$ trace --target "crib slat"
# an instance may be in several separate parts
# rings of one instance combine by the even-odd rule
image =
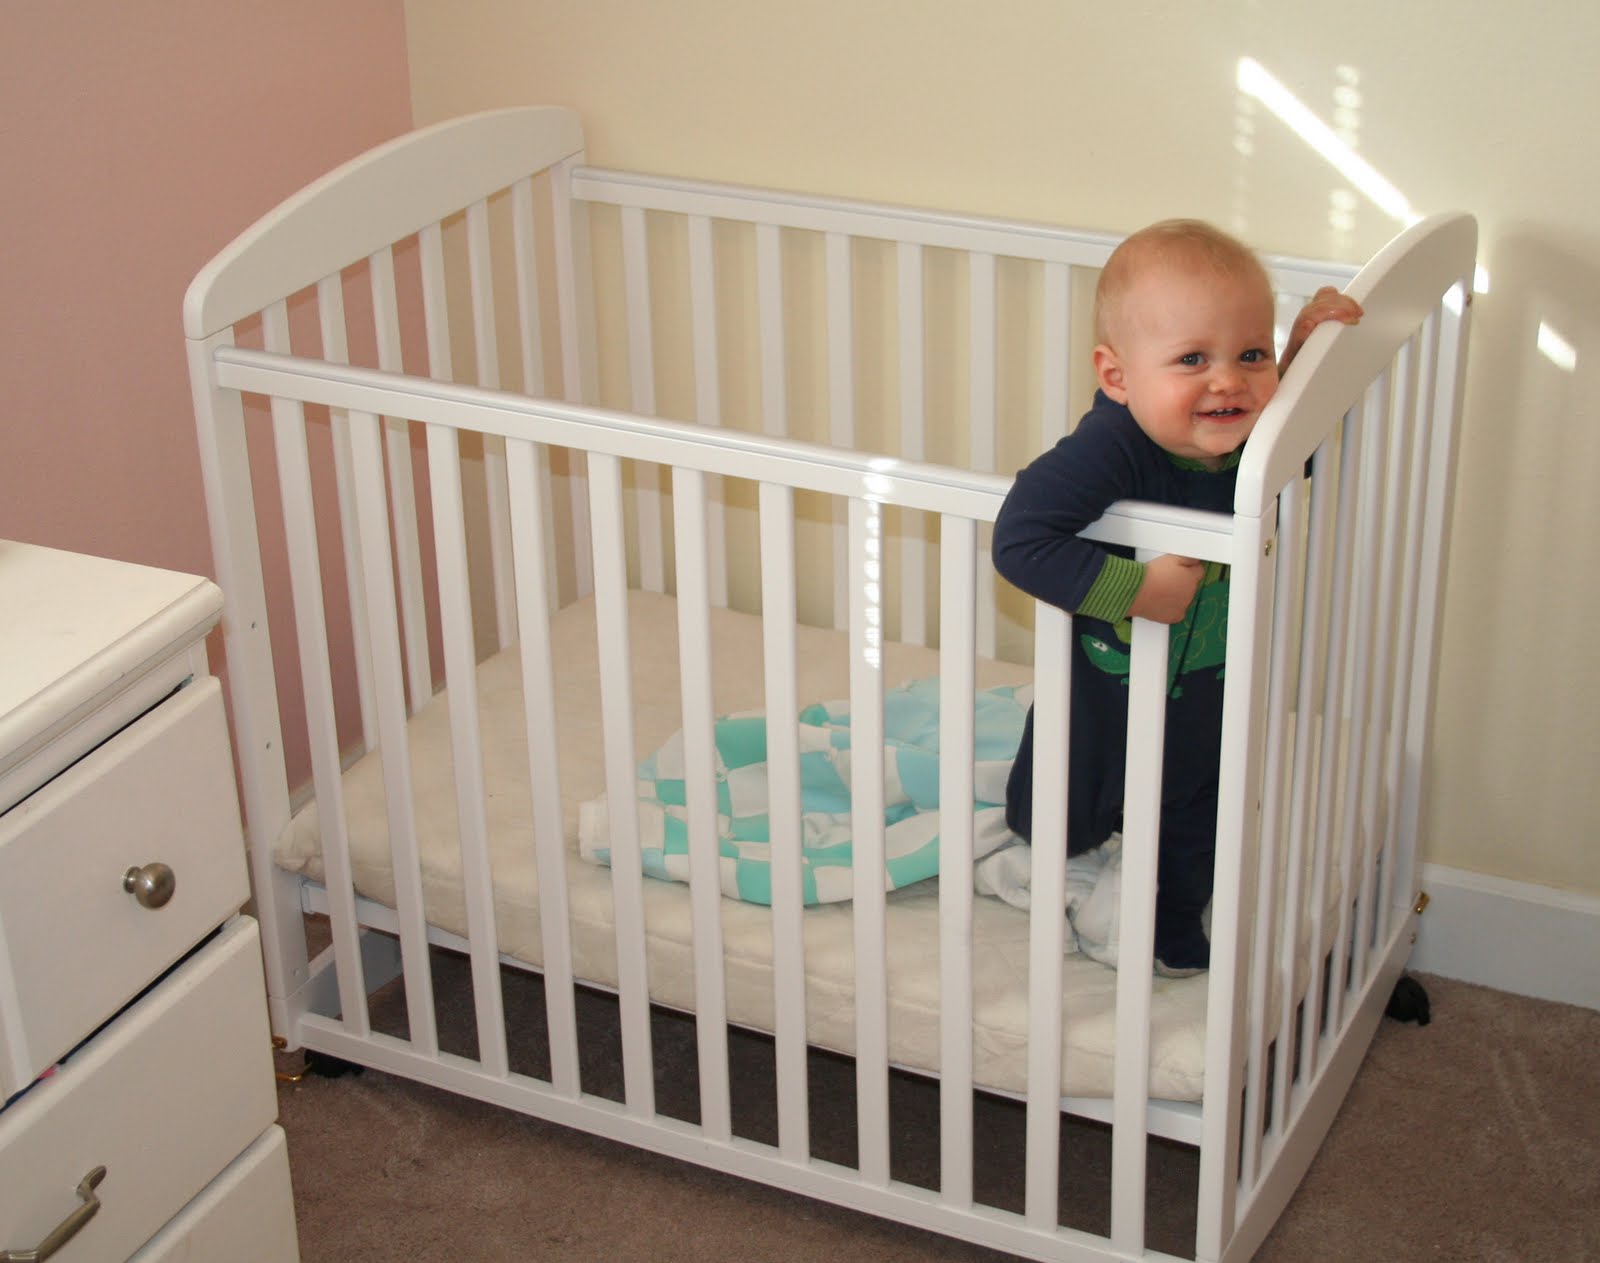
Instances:
[[[1423,638],[1417,617],[1426,492],[1426,460],[1433,417],[1433,386],[1437,371],[1437,314],[1428,316],[1419,335],[1420,380],[1410,409],[1403,416],[1412,440],[1407,459],[1407,518],[1403,533],[1405,543],[1396,634],[1402,645],[1415,647]],[[1402,829],[1402,802],[1406,793],[1404,756],[1410,743],[1410,703],[1415,680],[1414,667],[1419,652],[1401,653],[1390,713],[1391,742],[1385,780],[1389,790],[1383,837],[1388,840],[1380,902],[1382,940],[1387,941],[1392,916],[1410,900],[1411,840]]]
[[[731,1134],[718,829],[710,611],[706,558],[705,486],[700,471],[676,468],[672,476],[678,596],[677,602],[690,877],[701,1126],[710,1138],[725,1142]]]
[[[1230,672],[1224,681],[1222,737],[1218,784],[1215,873],[1211,911],[1211,967],[1207,977],[1205,1055],[1196,1257],[1218,1257],[1236,1225],[1243,1069],[1239,1048],[1251,931],[1242,898],[1253,882],[1259,840],[1258,819],[1266,690],[1263,671]],[[1235,514],[1226,651],[1227,661],[1253,663],[1265,657],[1270,634],[1276,572],[1270,561],[1277,531],[1276,504],[1263,517]]]
[[[270,399],[292,593],[314,787],[317,795],[323,861],[343,1026],[348,1033],[363,1038],[370,1030],[351,869],[330,661],[304,409],[299,402],[275,397]],[[289,354],[290,342],[286,305],[280,301],[262,313],[264,344],[267,351]]]
[[[969,397],[970,468],[992,472],[996,465],[996,419],[995,412],[997,369],[996,288],[996,260],[992,254],[975,254],[969,260],[969,331],[971,357]]]
[[[439,603],[449,707],[453,777],[455,786],[464,903],[469,942],[480,1061],[488,1073],[502,1077],[509,1072],[499,968],[499,955],[477,696],[476,662],[461,481],[460,450],[455,430],[432,424],[426,429],[438,574]]]
[[[1305,1016],[1302,1025],[1302,1077],[1308,1080],[1317,1067],[1335,1029],[1333,1004],[1323,1005],[1324,982],[1332,986],[1331,957],[1321,947],[1327,940],[1325,912],[1331,884],[1340,879],[1334,871],[1339,856],[1338,838],[1342,830],[1338,776],[1346,759],[1344,685],[1348,652],[1352,570],[1356,544],[1364,407],[1360,402],[1346,415],[1341,432],[1339,477],[1329,609],[1334,612],[1330,624],[1320,711],[1322,718],[1319,752],[1318,798],[1314,839],[1315,854],[1311,906],[1312,938],[1319,948],[1314,954]],[[1335,886],[1334,892],[1343,903],[1343,890]]]
[[[1049,448],[1068,432],[1072,330],[1070,294],[1071,270],[1067,263],[1051,262],[1043,266],[1042,365],[1040,435],[1042,448]]]
[[[1143,1250],[1150,1056],[1149,1024],[1152,987],[1156,857],[1159,839],[1169,633],[1167,625],[1136,618],[1133,628],[1128,714],[1113,1093],[1111,1240],[1131,1255]]]
[[[971,519],[942,515],[940,522],[940,815],[939,954],[941,970],[940,1037],[940,1147],[941,1197],[947,1206],[971,1206],[973,1171],[973,912],[975,688],[976,525]]]
[[[618,457],[590,452],[589,465],[596,612],[612,886],[615,920],[619,1010],[621,1018],[625,1101],[629,1112],[645,1118],[655,1113],[651,1034],[649,1023],[644,910],[636,792],[635,748],[621,471]]]
[[[1336,473],[1332,455],[1333,441],[1327,440],[1314,455],[1306,549],[1304,609],[1295,711],[1294,759],[1289,808],[1289,880],[1284,898],[1286,922],[1277,964],[1277,988],[1282,1001],[1276,1035],[1275,1083],[1280,1085],[1272,1104],[1273,1129],[1281,1138],[1287,1129],[1291,1103],[1308,1082],[1299,1070],[1301,1054],[1294,1035],[1298,1028],[1304,1040],[1320,1006],[1319,982],[1298,990],[1300,919],[1308,889],[1310,893],[1308,952],[1311,977],[1319,978],[1322,955],[1322,903],[1326,886],[1319,878],[1323,863],[1313,831],[1315,798],[1316,728],[1318,674],[1326,660],[1324,645],[1329,620],[1328,591]],[[1296,1011],[1299,1003],[1304,1003],[1304,1015]]]
[[[1327,688],[1317,672],[1329,671],[1328,629],[1336,599],[1330,581],[1340,574],[1350,544],[1336,528],[1337,512],[1334,484],[1344,496],[1349,482],[1332,439],[1318,448],[1310,490],[1310,515],[1306,546],[1306,583],[1294,711],[1294,765],[1291,769],[1288,838],[1285,853],[1285,892],[1277,904],[1282,920],[1280,943],[1268,945],[1278,956],[1273,985],[1278,1006],[1277,1099],[1271,1124],[1280,1139],[1289,1123],[1284,1112],[1293,1080],[1291,1071],[1293,1015],[1298,999],[1294,991],[1299,974],[1301,927],[1309,898],[1310,983],[1306,993],[1321,996],[1323,912],[1328,902],[1328,857],[1334,777],[1341,755],[1342,727],[1336,706],[1330,716],[1318,699],[1318,688]],[[1280,601],[1287,602],[1294,587],[1280,587]],[[1351,418],[1346,427],[1358,425],[1358,419]]]
[[[623,247],[632,410],[642,416],[654,416],[657,412],[648,252],[644,212],[636,208],[623,208],[621,222]],[[662,592],[665,588],[661,517],[661,469],[653,464],[635,464],[635,502],[638,510],[638,543],[641,586],[647,591]]]
[[[542,321],[537,252],[535,242],[535,217],[532,179],[527,177],[512,185],[512,219],[522,379],[524,393],[543,397],[547,389],[544,369]],[[557,572],[556,539],[554,516],[548,491],[550,476],[547,450],[541,447],[535,449],[545,517],[542,534],[544,553],[544,572],[551,580],[548,589],[551,610],[557,608],[558,596],[553,580]],[[524,609],[518,600],[519,618]]]
[[[488,435],[482,437],[485,491],[491,571],[495,603],[497,648],[506,648],[516,638],[516,615],[509,541],[509,513],[503,438]],[[488,203],[480,199],[469,206],[466,214],[472,322],[478,384],[487,389],[497,389],[501,386],[493,282],[493,260],[490,242]]]
[[[1356,931],[1354,979],[1364,982],[1368,975],[1374,934],[1381,928],[1379,871],[1390,840],[1381,830],[1387,814],[1385,801],[1393,791],[1384,778],[1390,747],[1399,739],[1393,725],[1397,648],[1402,626],[1393,619],[1401,599],[1399,590],[1405,543],[1402,528],[1403,498],[1410,475],[1406,460],[1411,439],[1410,427],[1415,406],[1414,344],[1410,341],[1401,347],[1393,366],[1394,392],[1387,400],[1385,474],[1382,490],[1382,522],[1374,545],[1379,551],[1374,616],[1376,640],[1371,732],[1363,774],[1362,820],[1364,837],[1360,910]]]
[[[350,415],[364,581],[371,624],[373,661],[380,745],[383,752],[383,777],[410,1040],[419,1055],[437,1057],[438,1043],[422,890],[400,651],[400,626],[391,571],[390,540],[378,419],[374,414],[352,411]]]
[[[800,712],[797,684],[794,498],[792,488],[764,482],[758,492],[760,534],[771,859],[775,1065],[778,1094],[779,1153],[789,1162],[803,1162],[810,1154],[806,1033],[807,1014],[804,960],[801,815],[798,733],[791,718]]]
[[[969,414],[970,444],[969,468],[991,472],[997,467],[997,289],[995,256],[976,253],[969,258],[971,374]],[[981,591],[982,599],[977,601],[977,645],[984,656],[995,657],[996,638],[994,590],[994,573],[985,548],[974,593],[975,600]]]
[[[703,216],[690,217],[688,228],[691,316],[693,340],[697,422],[709,426],[722,425],[715,280],[716,276],[711,222]],[[711,602],[720,608],[728,605],[726,526],[721,477],[713,474],[707,481],[707,527],[710,568],[709,588]]]
[[[858,1120],[858,1166],[864,1183],[885,1186],[889,1175],[887,990],[884,819],[883,613],[882,598],[883,523],[880,504],[852,498],[849,516],[852,561],[850,621],[851,803],[854,941],[856,989],[856,1073]]]
[[[830,442],[838,448],[852,449],[855,442],[853,280],[850,238],[840,233],[828,233],[825,238],[826,265]],[[847,626],[848,597],[847,530],[844,501],[833,499],[833,533],[834,627],[841,630]]]
[[[896,246],[899,330],[900,454],[903,459],[922,461],[925,450],[926,405],[925,390],[925,334],[923,252],[919,245],[902,242]],[[923,514],[903,508],[898,515],[901,552],[899,572],[901,602],[899,639],[910,644],[927,644],[925,601],[926,541],[923,536]]]
[[[400,590],[399,603],[410,704],[413,712],[432,696],[432,672],[426,628],[420,546],[409,427],[403,418],[385,418],[383,423],[389,468],[389,494],[395,526],[396,578]],[[378,364],[383,372],[404,372],[392,249],[386,247],[369,257],[369,275],[373,298]]]
[[[454,381],[442,227],[436,223],[422,227],[418,234],[418,243],[426,341],[429,361],[429,376],[438,381]]]
[[[1436,391],[1430,406],[1425,460],[1419,463],[1419,476],[1425,485],[1415,626],[1426,633],[1415,642],[1416,660],[1409,706],[1399,835],[1406,844],[1404,887],[1408,894],[1417,891],[1415,873],[1418,821],[1421,808],[1422,773],[1432,727],[1432,706],[1445,568],[1448,562],[1456,453],[1456,435],[1464,385],[1472,296],[1472,276],[1468,274],[1435,307],[1437,350],[1436,368],[1429,378]]]
[[[1028,993],[1028,1032],[1024,1214],[1030,1228],[1053,1231],[1058,1222],[1061,1081],[1062,1077],[1062,991],[1066,862],[1066,846],[1031,846]],[[1070,742],[1070,697],[1069,616],[1053,606],[1035,601],[1034,758],[1036,768],[1067,768]],[[1037,774],[1033,779],[1033,835],[1038,838],[1067,838],[1066,777]]]
[[[1329,1009],[1329,1029],[1341,1029],[1345,1017],[1344,998],[1356,975],[1352,967],[1366,839],[1362,835],[1361,797],[1365,786],[1356,769],[1365,769],[1376,683],[1371,642],[1378,613],[1375,607],[1379,512],[1382,500],[1384,423],[1388,420],[1389,373],[1385,371],[1365,392],[1363,407],[1370,422],[1363,432],[1354,581],[1355,591],[1349,614],[1352,630],[1346,667],[1350,731],[1345,800],[1342,808],[1344,825],[1339,841],[1340,882],[1339,927],[1335,943]]]
[[[781,231],[776,225],[764,224],[756,227],[756,250],[759,339],[761,368],[762,419],[764,433],[781,438],[788,434],[786,331],[781,245]]]
[[[543,396],[546,392],[542,344],[542,314],[539,301],[538,258],[535,240],[535,213],[532,178],[519,179],[511,187],[513,248],[518,314],[518,344],[522,374],[522,390],[528,395]]]
[[[351,624],[352,644],[361,717],[363,749],[370,750],[375,743],[375,712],[365,598],[359,575],[359,550],[353,493],[348,416],[344,409],[330,409],[330,428],[332,432],[336,491]],[[345,364],[349,362],[341,277],[325,277],[317,286],[319,319],[323,356],[331,362]]]
[[[543,965],[553,1088],[574,1099],[580,1091],[569,906],[561,808],[554,671],[548,614],[554,604],[551,593],[553,576],[542,537],[549,519],[545,471],[534,443],[510,440],[507,446],[514,571],[519,609],[519,637]]]
[[[562,359],[562,397],[571,403],[597,402],[598,398],[597,372],[593,350],[594,310],[590,270],[591,250],[587,206],[572,197],[572,175],[583,158],[582,152],[550,169],[550,184],[556,267],[556,285]],[[577,596],[586,596],[592,589],[592,550],[586,476],[579,453],[567,453],[570,494],[570,515]]]
[[[1301,486],[1293,481],[1280,494],[1281,529],[1276,553],[1278,569],[1268,672],[1268,708],[1260,854],[1257,882],[1249,985],[1247,1112],[1243,1140],[1242,1182],[1248,1187],[1256,1177],[1267,1107],[1268,1043],[1267,1008],[1275,975],[1271,970],[1276,948],[1291,956],[1298,925],[1292,898],[1280,909],[1278,876],[1280,852],[1293,848],[1294,840],[1283,836],[1287,813],[1284,756],[1298,754],[1287,745],[1296,614],[1294,599],[1299,559]],[[1281,1007],[1292,1008],[1293,995],[1286,986],[1276,994]],[[1294,887],[1294,860],[1289,857],[1285,882]],[[1279,1092],[1287,1092],[1289,1084],[1279,1077]]]

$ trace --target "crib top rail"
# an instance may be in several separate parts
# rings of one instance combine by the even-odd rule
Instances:
[[[702,426],[427,379],[242,348],[219,348],[214,354],[218,384],[226,388],[375,415],[404,415],[413,420],[517,441],[529,441],[733,477],[780,482],[795,489],[865,499],[886,505],[963,515],[992,522],[1010,485],[1010,478],[933,464],[868,454],[807,442],[732,431],[714,431]],[[1134,518],[1139,506],[1121,506]]]
[[[1285,484],[1295,476],[1337,422],[1378,379],[1425,322],[1437,316],[1458,316],[1470,298],[1477,239],[1476,219],[1465,213],[1446,213],[1421,220],[1395,237],[1362,268],[1345,290],[1366,309],[1359,325],[1324,324],[1311,334],[1258,423],[1239,466],[1234,512],[1252,518],[1263,516]]]
[[[573,171],[572,196],[591,203],[956,250],[1040,262],[1095,268],[1101,267],[1126,234],[1066,228],[1042,222],[960,214],[910,206],[802,194],[793,192],[580,166]],[[1287,294],[1310,296],[1320,285],[1343,282],[1356,274],[1356,267],[1286,255],[1261,255],[1276,288]]]
[[[584,140],[576,114],[558,107],[537,107],[485,112],[446,121],[397,138],[356,157],[305,187],[245,230],[194,277],[183,303],[186,336],[202,340],[388,245],[452,215],[480,199],[581,152]]]

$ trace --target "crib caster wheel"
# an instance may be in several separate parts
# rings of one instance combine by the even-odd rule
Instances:
[[[1426,1026],[1431,1019],[1429,998],[1425,989],[1410,976],[1402,976],[1395,985],[1385,1011],[1387,1017],[1403,1022],[1414,1022],[1420,1026]]]

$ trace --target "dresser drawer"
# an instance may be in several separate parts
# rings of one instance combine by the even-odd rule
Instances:
[[[295,1263],[299,1258],[286,1144],[282,1129],[274,1125],[133,1257],[128,1263],[207,1263],[214,1260],[230,1263]]]
[[[183,688],[0,817],[0,1099],[21,1089],[244,903],[248,890],[233,770],[219,684],[209,676]],[[146,907],[124,885],[128,869],[164,863],[176,877],[172,896],[162,907]]]
[[[254,920],[242,916],[0,1116],[0,1250],[32,1250],[81,1204],[76,1190],[89,1172],[103,1165],[106,1174],[94,1191],[100,1209],[53,1258],[59,1263],[122,1260],[147,1243],[275,1120],[276,1100],[268,1030],[262,1003],[258,932]]]

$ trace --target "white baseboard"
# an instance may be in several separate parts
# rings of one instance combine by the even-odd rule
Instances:
[[[1431,900],[1420,919],[1419,935],[1408,968],[1519,994],[1600,1009],[1600,898],[1438,865],[1424,864],[1420,884]]]

